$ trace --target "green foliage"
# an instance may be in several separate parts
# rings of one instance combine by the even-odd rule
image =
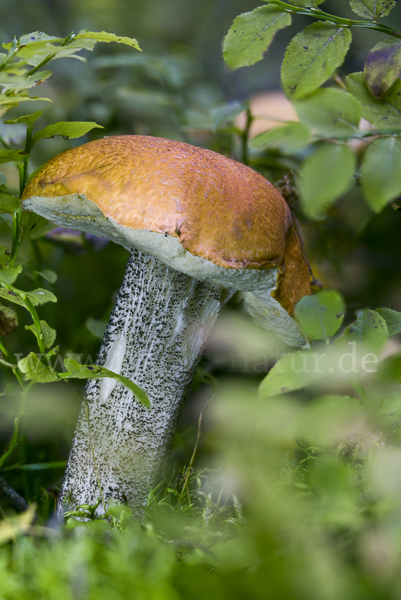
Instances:
[[[233,24],[224,41],[223,50],[223,55],[226,62],[231,68],[237,68],[251,65],[260,60],[271,44],[276,33],[291,24],[291,16],[287,13],[273,6],[262,6],[250,12],[239,16],[235,19]]]
[[[361,182],[363,194],[370,207],[377,212],[381,210],[388,202],[401,194],[401,139],[394,137],[385,137],[373,141],[366,150],[361,166]]]
[[[325,340],[335,335],[343,322],[345,311],[345,305],[343,299],[339,293],[334,290],[323,290],[312,296],[306,296],[296,305],[295,314],[298,321],[305,332],[309,339],[318,340],[320,339]]]
[[[34,134],[32,141],[32,146],[36,144],[40,139],[51,138],[56,135],[60,135],[65,139],[73,139],[81,137],[85,135],[94,128],[102,128],[102,126],[92,122],[60,122],[48,126]]]
[[[254,137],[251,141],[251,146],[257,149],[262,149],[270,147],[278,147],[283,153],[293,153],[308,145],[311,138],[309,129],[304,124],[300,123],[294,122],[264,132]]]
[[[283,75],[297,88],[292,96],[301,123],[286,122],[247,141],[254,116],[249,103],[226,103],[219,93],[204,111],[187,111],[192,67],[168,57],[119,55],[96,59],[108,84],[106,93],[91,90],[91,98],[119,90],[107,106],[110,123],[89,112],[82,97],[79,116],[62,113],[56,119],[85,118],[84,124],[37,126],[42,110],[7,120],[10,128],[26,128],[26,138],[16,143],[0,137],[0,162],[6,166],[0,177],[0,206],[9,226],[0,245],[0,305],[1,366],[6,384],[0,405],[0,434],[6,443],[0,462],[0,471],[31,503],[30,510],[17,516],[3,494],[0,527],[0,596],[9,600],[37,598],[150,598],[172,600],[219,598],[307,600],[391,600],[399,596],[401,565],[399,547],[400,528],[401,358],[398,338],[386,340],[401,333],[401,313],[388,308],[360,309],[353,318],[344,305],[376,306],[365,294],[379,294],[379,305],[397,296],[389,284],[398,264],[390,231],[400,213],[384,207],[390,202],[398,207],[399,186],[398,135],[401,130],[396,42],[379,42],[376,51],[384,49],[397,60],[392,64],[374,51],[363,73],[351,73],[342,83],[342,65],[352,27],[365,27],[396,38],[395,30],[374,21],[395,6],[396,2],[351,1],[352,8],[368,21],[351,21],[319,11],[317,0],[295,0],[290,4],[275,0],[237,19],[244,28],[232,27],[225,41],[224,55],[233,68],[260,60],[279,28],[266,15],[281,14],[281,24],[302,14],[319,21],[296,36],[286,55]],[[195,441],[206,448],[199,461],[221,464],[219,471],[201,471],[190,464],[150,493],[146,517],[139,526],[126,505],[109,505],[103,519],[94,520],[96,503],[66,514],[66,524],[53,529],[47,521],[55,503],[52,495],[66,463],[59,447],[70,435],[63,421],[73,424],[75,415],[66,415],[64,392],[88,378],[115,377],[146,405],[142,390],[103,368],[66,357],[66,350],[75,349],[84,356],[94,351],[94,336],[101,337],[107,314],[95,301],[103,293],[105,276],[113,280],[116,250],[109,247],[101,256],[88,249],[90,242],[81,236],[73,251],[45,235],[44,221],[20,211],[19,197],[30,175],[32,144],[51,135],[85,134],[99,119],[107,135],[126,130],[136,121],[135,111],[123,120],[124,110],[136,110],[141,97],[157,99],[175,122],[172,137],[194,140],[240,158],[276,181],[294,209],[301,194],[299,217],[306,227],[306,240],[317,277],[341,287],[344,297],[330,289],[305,298],[296,306],[295,315],[311,341],[311,349],[278,356],[276,343],[246,322],[239,334],[231,320],[224,331],[222,347],[212,341],[208,358],[199,369],[193,387],[212,383],[217,392],[209,406],[206,433]],[[91,50],[103,34],[82,33],[65,39],[34,33],[5,46],[0,71],[5,93],[0,95],[1,111],[32,99],[30,86],[44,78],[43,67],[58,57],[82,60],[81,49]],[[225,346],[235,337],[245,371],[242,377],[234,360],[224,365]],[[247,346],[259,352],[269,363],[247,371]],[[81,288],[89,276],[94,294],[87,300]],[[374,128],[361,131],[358,121],[361,114]],[[242,109],[248,113],[243,130],[236,120]],[[206,92],[192,89],[198,108]],[[147,76],[152,94],[146,95],[140,85]],[[186,452],[176,439],[174,460]],[[49,423],[51,442],[39,433]],[[153,113],[142,129],[153,132]],[[318,46],[328,62],[319,68]],[[111,33],[101,40],[127,42]],[[94,315],[85,322],[84,302]],[[336,31],[339,38],[324,38],[328,30]],[[306,37],[311,43],[307,50],[298,46]],[[359,184],[344,198],[354,178]],[[299,65],[304,59],[308,67],[302,75]],[[90,266],[83,276],[79,266],[84,263]],[[126,81],[136,71],[129,88]]]
[[[368,88],[372,95],[379,99],[392,86],[399,77],[401,73],[401,42],[393,40],[385,40],[376,44],[369,54],[366,60],[364,70],[364,78]]]
[[[304,161],[299,173],[300,181],[300,189],[303,205],[307,213],[313,217],[320,216],[325,208],[326,208],[347,191],[351,185],[356,165],[355,157],[350,148],[344,145],[334,144],[325,144],[318,147],[314,153]]]
[[[391,9],[396,6],[398,0],[350,0],[350,3],[352,10],[361,16],[367,19],[375,21],[377,19],[388,15]]]
[[[346,78],[346,85],[348,90],[360,101],[362,108],[362,116],[373,125],[379,128],[384,128],[391,130],[399,131],[401,126],[399,117],[401,109],[401,101],[399,96],[399,92],[401,88],[401,82],[397,81],[391,89],[380,99],[376,99],[369,91],[362,73],[353,73]]]
[[[358,131],[361,114],[361,107],[359,102],[352,95],[333,88],[323,88],[318,90],[306,98],[295,102],[294,105],[302,123],[317,131],[321,135],[329,137],[344,136],[351,135]]]
[[[291,99],[296,100],[304,98],[328,80],[343,62],[350,45],[352,37],[350,30],[334,26],[330,23],[318,22],[308,26],[300,33],[295,36],[288,46],[283,60],[281,76],[284,90]]]

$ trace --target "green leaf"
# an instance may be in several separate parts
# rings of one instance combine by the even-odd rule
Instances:
[[[382,348],[388,336],[388,331],[385,319],[379,314],[376,311],[368,309],[364,309],[357,312],[357,319],[344,330],[343,336],[347,341],[364,342],[373,346],[378,350]]]
[[[349,93],[331,88],[324,88],[318,90],[310,96],[302,100],[294,102],[300,120],[311,128],[326,136],[346,135],[355,133],[358,129],[361,116],[361,106],[358,100]]]
[[[331,77],[336,69],[342,64],[347,53],[352,37],[349,29],[338,27],[326,22],[318,22],[308,26],[293,38],[287,48],[282,65],[281,74],[282,82],[285,93],[292,99],[300,99],[308,95]]]
[[[74,36],[73,41],[74,42],[85,39],[89,39],[94,40],[97,42],[104,42],[106,43],[115,42],[127,45],[132,47],[138,50],[141,50],[138,43],[136,39],[122,36],[118,36],[112,33],[108,33],[104,31],[100,32],[92,32],[85,30],[81,30],[78,34]]]
[[[57,373],[49,366],[44,365],[40,360],[37,355],[32,352],[26,357],[18,361],[18,366],[20,370],[26,377],[26,379],[38,382],[39,383],[44,383],[53,382],[59,380]]]
[[[23,236],[27,235],[31,236],[37,232],[48,224],[48,220],[32,212],[24,211],[23,210],[21,218],[20,223],[22,230]]]
[[[306,126],[297,122],[291,122],[279,127],[273,128],[258,135],[251,139],[250,144],[252,147],[260,149],[271,147],[271,146],[280,148],[281,151],[285,153],[292,153],[306,146],[310,140],[310,132]]]
[[[306,212],[313,217],[320,215],[326,208],[347,191],[352,184],[353,180],[352,178],[356,169],[356,159],[351,149],[345,145],[329,144],[325,144],[319,146],[315,153],[305,160],[299,172],[300,182],[301,201]]]
[[[360,180],[363,196],[373,211],[379,212],[388,202],[401,194],[401,138],[387,137],[377,139],[370,143],[364,155],[360,170],[361,176]]]
[[[397,334],[401,332],[401,313],[392,309],[386,308],[379,308],[375,310],[385,321],[387,326],[388,332],[389,337]]]
[[[11,306],[6,306],[0,302],[0,336],[3,336],[15,330],[19,327],[18,318],[15,309]]]
[[[318,340],[324,340],[333,336],[338,330],[343,322],[345,311],[345,305],[341,294],[334,290],[321,290],[316,295],[306,296],[299,301],[295,308],[295,315],[303,330],[309,339]]]
[[[45,348],[50,348],[54,343],[56,338],[57,332],[47,324],[45,320],[40,320],[42,336],[43,341]],[[40,339],[40,333],[37,328],[35,324],[25,326],[25,330],[31,330],[38,340]]]
[[[60,135],[64,137],[64,139],[72,139],[80,137],[84,135],[95,128],[102,128],[104,127],[93,122],[59,122],[48,126],[38,132],[33,136],[32,145],[41,139],[54,137],[56,135]]]
[[[2,185],[6,184],[7,180],[7,177],[2,173],[0,173],[0,185]]]
[[[22,271],[22,265],[18,265],[17,267],[13,267],[1,269],[0,272],[0,282],[5,284],[8,285],[12,285],[16,280],[18,276]]]
[[[291,0],[291,4],[295,6],[302,7],[316,7],[320,4],[321,4],[326,0]],[[262,0],[265,1],[270,1],[268,0]]]
[[[145,406],[150,408],[150,403],[147,394],[138,386],[129,379],[119,374],[117,374],[103,367],[96,365],[83,365],[72,359],[65,360],[65,365],[67,369],[67,373],[62,376],[66,378],[79,378],[90,379],[111,378],[115,379],[121,383],[130,390],[131,390],[139,402]]]
[[[95,319],[91,317],[90,317],[86,320],[85,324],[86,328],[96,337],[99,339],[103,338],[104,333],[107,323],[106,321],[98,320]]]
[[[298,390],[321,378],[325,373],[319,369],[316,369],[316,358],[313,353],[307,350],[302,350],[284,356],[280,358],[260,384],[258,392],[260,397],[264,398]]]
[[[21,207],[21,202],[19,198],[0,192],[0,214],[8,213],[9,214],[13,214],[18,211]]]
[[[235,69],[245,66],[250,66],[262,59],[264,54],[270,46],[277,32],[291,24],[291,18],[290,14],[277,7],[271,6],[261,6],[252,11],[240,15],[236,17],[223,43],[223,57],[226,63],[230,68]]]
[[[2,266],[6,266],[8,263],[10,259],[11,253],[8,247],[4,246],[0,246],[0,265]]]
[[[25,292],[18,290],[14,288],[8,289],[0,288],[0,296],[8,301],[21,306],[27,308],[26,304],[23,299],[28,298],[32,303],[35,306],[44,304],[48,302],[57,302],[57,298],[49,291],[45,289],[38,288],[30,292]]]
[[[0,150],[0,164],[11,162],[19,162],[23,161],[26,156],[26,153],[22,151],[18,150]]]
[[[9,120],[5,120],[4,123],[7,124],[11,125],[21,123],[27,124],[31,128],[35,122],[43,113],[43,111],[35,111],[35,112],[28,115],[22,116],[18,118]]]
[[[390,39],[378,43],[369,53],[364,66],[364,77],[368,88],[372,95],[379,98],[394,84],[401,74],[401,41]]]
[[[41,271],[33,271],[38,275],[39,275],[45,279],[47,281],[52,284],[54,284],[57,280],[58,276],[57,275],[54,271],[48,269],[44,269]]]
[[[248,103],[234,102],[228,104],[224,104],[216,107],[211,110],[212,126],[212,131],[216,132],[218,130],[225,125],[228,121],[232,121],[236,116],[248,108]]]
[[[350,74],[345,81],[348,91],[360,101],[362,108],[362,117],[368,121],[376,127],[391,130],[401,130],[401,81],[399,80],[385,93],[381,99],[376,99],[370,92],[364,79],[363,72]]]
[[[57,302],[57,298],[53,293],[48,290],[42,288],[38,288],[30,292],[24,292],[25,296],[30,299],[30,300],[34,306],[42,305],[48,302]]]
[[[18,76],[4,72],[0,72],[0,86],[3,86],[4,91],[8,91],[12,90],[16,93],[36,86],[44,82],[52,75],[52,71],[41,71],[29,76],[22,75]]]
[[[376,20],[389,14],[390,10],[396,6],[398,0],[350,0],[350,5],[352,10],[359,15],[367,19],[372,20]]]

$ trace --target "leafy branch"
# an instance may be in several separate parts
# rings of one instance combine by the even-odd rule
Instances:
[[[356,20],[343,18],[323,11],[315,7],[303,7],[295,6],[289,3],[284,2],[280,0],[263,0],[268,4],[282,8],[284,12],[303,15],[311,17],[317,20],[327,21],[346,27],[355,27],[372,29],[396,37],[401,37],[401,31],[391,27],[377,23],[378,22]]]
[[[4,122],[8,125],[26,125],[25,143],[22,149],[13,149],[5,137],[0,136],[0,143],[4,149],[0,150],[0,163],[15,163],[19,176],[19,198],[12,195],[5,187],[7,178],[0,173],[0,214],[6,214],[12,217],[12,237],[11,250],[0,246],[0,300],[11,303],[11,307],[0,304],[1,336],[18,327],[18,321],[12,305],[21,306],[29,312],[33,323],[25,327],[35,335],[39,351],[38,355],[33,352],[15,362],[15,357],[9,352],[4,344],[0,343],[0,364],[11,371],[17,380],[21,391],[19,406],[11,439],[0,459],[0,468],[7,462],[18,445],[29,392],[34,384],[61,381],[75,378],[96,379],[104,377],[112,377],[128,387],[143,405],[150,406],[146,394],[130,380],[96,365],[83,366],[73,361],[66,362],[63,371],[58,372],[51,367],[51,362],[60,349],[54,345],[57,332],[39,317],[37,307],[49,302],[56,302],[57,298],[48,289],[38,288],[28,292],[19,289],[14,285],[23,268],[23,264],[18,264],[18,253],[22,238],[38,230],[46,224],[46,220],[22,211],[20,200],[28,181],[30,156],[33,148],[39,141],[59,135],[66,139],[78,138],[101,126],[93,122],[59,122],[36,130],[36,123],[44,111],[36,111]],[[49,99],[30,96],[31,89],[48,80],[52,72],[40,70],[54,59],[71,58],[86,61],[79,53],[83,50],[93,50],[97,42],[118,42],[139,50],[137,40],[104,32],[92,32],[84,29],[77,34],[73,33],[62,39],[39,32],[33,32],[2,46],[7,52],[0,52],[0,117],[23,102],[35,100],[50,101]],[[40,273],[48,282],[54,282],[57,275],[46,269]],[[28,265],[24,265],[24,269],[33,269]]]

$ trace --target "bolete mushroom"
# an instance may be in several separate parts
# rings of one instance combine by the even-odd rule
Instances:
[[[24,193],[22,206],[62,226],[96,234],[117,242],[130,251],[126,272],[101,345],[97,363],[129,378],[146,391],[151,403],[150,410],[142,406],[128,389],[113,379],[89,380],[85,391],[89,420],[82,406],[61,491],[59,508],[67,498],[70,508],[95,503],[100,496],[100,484],[105,502],[112,497],[126,502],[140,515],[150,490],[162,475],[170,449],[181,407],[196,368],[202,348],[222,305],[236,291],[240,291],[246,310],[263,326],[292,346],[305,346],[308,341],[291,315],[295,302],[311,292],[311,275],[287,205],[277,190],[259,174],[238,162],[208,150],[175,141],[145,136],[117,136],[104,138],[62,153],[51,160],[33,178]]]

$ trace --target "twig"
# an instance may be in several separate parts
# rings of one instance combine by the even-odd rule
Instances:
[[[24,511],[28,509],[28,504],[25,499],[18,494],[8,483],[4,478],[0,476],[0,491],[4,493],[9,499],[14,507],[19,511]]]

